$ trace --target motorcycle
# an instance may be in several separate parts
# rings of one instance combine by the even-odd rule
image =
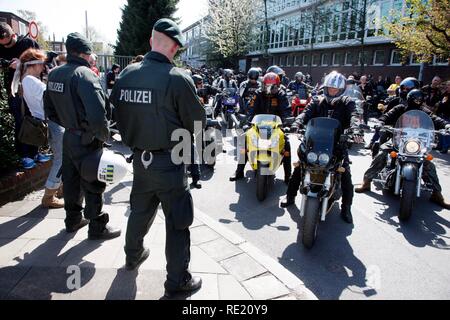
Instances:
[[[383,189],[391,191],[396,195],[400,195],[400,200],[399,221],[406,221],[410,218],[415,201],[415,199],[420,197],[422,191],[432,191],[426,184],[422,184],[422,174],[425,161],[431,161],[433,158],[430,153],[432,149],[436,131],[434,129],[434,125],[430,117],[422,111],[416,110],[405,112],[398,120],[395,127],[396,128],[382,127],[393,134],[393,143],[392,148],[388,146],[387,164],[376,179],[372,182],[381,184]]]
[[[254,117],[251,123],[251,128],[246,132],[247,152],[249,162],[256,175],[256,196],[259,201],[264,201],[267,196],[270,183],[274,180],[276,171],[282,163],[285,153],[285,134],[282,129],[283,125],[281,118],[275,115],[260,114]]]
[[[229,88],[223,90],[222,94],[220,94],[221,98],[221,104],[222,105],[218,106],[220,115],[224,124],[226,125],[227,129],[232,129],[237,121],[236,115],[239,111],[239,99],[238,90],[233,88]]]
[[[296,117],[301,114],[306,107],[310,102],[312,97],[308,97],[308,99],[300,99],[299,95],[297,93],[293,92],[288,92],[287,95],[290,98],[292,114],[293,117]]]
[[[342,133],[342,128],[338,120],[330,118],[315,118],[310,120],[306,129],[301,131],[300,140],[299,156],[302,175],[302,183],[300,189],[302,196],[302,201],[300,213],[302,219],[301,228],[303,245],[308,249],[312,248],[317,237],[319,222],[325,220],[333,205],[336,202],[342,197],[341,182],[341,174],[345,172],[343,165],[344,159],[339,153],[350,136]]]

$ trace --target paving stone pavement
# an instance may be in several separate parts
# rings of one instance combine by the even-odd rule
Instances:
[[[160,209],[144,243],[150,250],[150,258],[140,266],[138,271],[128,271],[124,269],[125,255],[123,248],[127,221],[130,211],[128,202],[132,178],[129,174],[125,182],[106,189],[104,210],[110,214],[110,224],[122,228],[122,237],[104,242],[87,240],[87,227],[74,234],[66,233],[64,227],[65,213],[63,209],[47,210],[40,207],[40,200],[43,194],[43,190],[32,193],[20,201],[9,203],[0,208],[0,299],[73,300],[155,300],[162,299],[164,294],[163,284],[166,276],[165,265],[165,234],[164,215]],[[194,222],[191,228],[191,258],[190,271],[203,278],[203,286],[198,292],[176,299],[197,300],[263,300],[267,299],[288,300],[317,299],[303,283],[277,262],[234,233],[217,223],[200,211],[196,209]]]

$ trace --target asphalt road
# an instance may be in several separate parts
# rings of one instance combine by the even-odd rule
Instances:
[[[320,223],[318,240],[312,250],[304,249],[299,238],[299,210],[301,199],[297,196],[297,206],[286,210],[279,207],[280,201],[284,199],[286,189],[282,167],[278,172],[277,178],[268,198],[261,204],[256,198],[255,183],[250,166],[246,168],[246,180],[233,183],[228,180],[236,168],[232,139],[226,139],[226,154],[221,155],[214,171],[204,168],[203,175],[203,189],[192,190],[195,206],[246,239],[271,256],[300,278],[319,299],[450,299],[450,212],[442,209],[428,201],[429,194],[417,201],[411,221],[400,224],[397,215],[400,201],[392,196],[383,196],[382,192],[373,187],[371,193],[361,195],[355,194],[353,209],[354,223],[353,227],[341,221],[337,204],[324,223]],[[353,184],[361,183],[363,175],[371,160],[367,150],[351,150]],[[450,200],[450,156],[435,153],[435,161],[445,196]],[[297,149],[298,139],[291,138],[293,151]]]

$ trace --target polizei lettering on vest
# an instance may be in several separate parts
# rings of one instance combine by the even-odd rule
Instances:
[[[123,102],[131,103],[144,104],[151,104],[152,102],[152,91],[146,90],[138,90],[122,89],[120,93],[120,97],[119,100]]]
[[[48,89],[53,92],[57,92],[62,93],[64,92],[64,83],[50,82],[48,82]]]

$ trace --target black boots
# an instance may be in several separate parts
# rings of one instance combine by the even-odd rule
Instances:
[[[194,292],[200,289],[202,285],[202,279],[199,277],[191,277],[191,278],[184,283],[184,284],[179,287],[175,289],[171,290],[166,289],[165,292],[165,297],[170,299],[174,297],[177,293],[181,293]]]
[[[85,226],[89,224],[89,220],[82,218],[79,223],[70,226],[66,226],[66,230],[68,233],[72,233],[76,232]]]
[[[94,220],[90,221],[88,236],[89,240],[108,240],[119,237],[121,234],[121,229],[114,229],[107,225],[109,218],[108,214],[104,213],[98,217]]]
[[[200,181],[200,177],[194,176],[192,178],[193,180],[191,184],[190,185],[191,188],[201,189],[202,187],[201,183],[198,181]]]
[[[281,208],[286,208],[290,206],[295,204],[295,197],[287,196],[285,201],[280,204]]]
[[[130,271],[137,269],[149,256],[150,252],[151,251],[147,248],[145,248],[140,257],[137,261],[131,262],[133,261],[128,261],[128,258],[126,264],[126,269]]]
[[[351,210],[351,206],[342,204],[344,205],[341,206],[341,217],[345,222],[349,224],[353,224],[353,220]]]
[[[235,173],[231,178],[230,176],[230,181],[233,182],[244,178],[244,173],[245,165],[243,165],[239,164],[237,169]]]
[[[434,191],[430,198],[430,201],[436,204],[445,209],[450,210],[450,204],[445,202],[445,200],[441,192]]]

